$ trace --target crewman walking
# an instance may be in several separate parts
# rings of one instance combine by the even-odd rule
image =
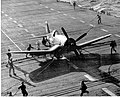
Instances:
[[[29,47],[28,45],[27,49],[29,52],[32,48],[33,49],[35,48],[31,46],[33,45],[29,44]],[[28,52],[26,55],[26,59],[28,54]]]
[[[75,11],[76,1],[73,1],[73,6]]]
[[[26,90],[26,85],[25,87],[24,82],[22,82],[22,85],[17,88],[22,90],[21,91],[23,95],[24,96],[28,96],[28,92]]]
[[[98,20],[98,24],[101,24],[101,18],[100,14],[97,14]]]
[[[111,54],[112,54],[114,50],[116,54],[116,52],[117,52],[115,48],[117,47],[117,45],[114,39],[113,42],[112,40],[110,44],[111,50]]]
[[[11,72],[12,69],[13,71],[13,73],[16,77],[15,69],[14,69],[12,57],[8,60],[9,70],[9,76],[12,77]]]
[[[82,97],[84,93],[87,93],[88,95],[89,91],[87,91],[87,87],[85,83],[84,82],[83,80],[81,83],[81,89],[80,87],[81,93],[80,97],[81,95]]]

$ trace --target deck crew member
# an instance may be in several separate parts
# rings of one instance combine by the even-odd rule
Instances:
[[[29,44],[29,47],[28,45],[27,49],[29,52],[32,48],[33,49],[35,48],[31,46],[33,45]],[[26,55],[26,59],[28,54],[28,52]]]
[[[9,96],[12,96],[12,92],[9,92]]]
[[[15,70],[13,65],[13,61],[11,57],[8,61],[9,69],[9,76],[12,77],[11,72],[11,70],[13,70],[13,74],[16,76]]]
[[[81,95],[82,97],[84,93],[87,93],[88,95],[89,91],[87,91],[87,87],[85,83],[84,82],[83,80],[81,83],[81,89],[80,87],[81,93],[80,97]]]
[[[11,52],[10,54],[10,49],[8,49],[8,53],[6,53],[8,57],[9,60],[12,56]]]
[[[73,1],[73,6],[75,11],[76,1]]]
[[[98,24],[101,24],[101,18],[100,14],[97,14],[98,20]]]
[[[22,90],[21,91],[23,95],[24,96],[28,96],[28,92],[26,90],[26,85],[25,87],[24,82],[22,82],[22,85],[17,88]]]
[[[117,45],[114,39],[113,42],[112,40],[110,44],[111,50],[111,54],[112,54],[114,50],[116,54],[116,52],[117,52],[115,48],[117,47]]]
[[[42,43],[43,45],[47,47],[51,47],[50,39],[49,41],[46,36],[44,38],[43,36]]]
[[[38,41],[36,42],[37,48],[37,50],[40,50],[40,42]]]
[[[46,41],[47,43],[46,38],[48,37],[43,37],[42,42],[43,45],[46,45]]]

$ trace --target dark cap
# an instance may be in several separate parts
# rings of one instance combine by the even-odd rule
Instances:
[[[10,51],[10,49],[7,50]]]

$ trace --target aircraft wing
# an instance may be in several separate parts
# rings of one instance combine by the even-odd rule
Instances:
[[[94,39],[83,43],[81,43],[77,45],[77,49],[78,49],[82,48],[86,46],[90,46],[91,44],[99,41],[107,38],[111,36],[113,34],[107,34],[109,35],[105,35]]]
[[[56,51],[60,46],[61,45],[56,45],[50,48],[51,49],[43,50],[38,50],[24,51],[11,51],[11,53],[16,54],[25,54],[38,55],[38,56],[41,55],[50,54]]]

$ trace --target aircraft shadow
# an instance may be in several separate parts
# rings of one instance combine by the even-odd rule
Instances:
[[[16,79],[22,82],[25,82],[27,85],[35,87],[37,86],[30,84],[32,83],[26,82],[28,81],[22,78],[17,75],[16,76],[12,76],[12,78]]]
[[[39,82],[52,78],[65,74],[70,72],[69,68],[68,70],[68,65],[65,64],[67,64],[66,60],[57,60],[51,61],[53,60],[48,60],[45,62],[43,62],[39,65],[43,66],[35,70],[30,73],[29,72],[29,76],[31,80],[32,81],[36,83]]]
[[[87,72],[85,73],[89,74],[99,80],[96,81],[101,81],[109,83],[112,83],[120,87],[120,85],[118,84],[120,81],[114,77],[110,75],[110,74],[103,71],[99,69],[99,67],[107,65],[113,65],[119,63],[120,63],[120,54],[112,54],[114,55],[106,54],[100,54],[102,55],[96,54],[84,54],[84,58],[82,55],[81,59],[79,56],[79,58],[73,55],[72,54],[72,58],[69,54],[69,58],[67,57],[70,61],[70,62],[80,68],[77,70],[73,68],[73,67],[69,65],[67,60],[57,60],[51,61],[53,60],[48,60],[45,62],[41,63],[41,65],[42,67],[35,70],[30,73],[29,72],[29,76],[30,80],[34,82],[35,83],[36,83],[46,80],[62,75],[72,72]]]
[[[27,73],[28,75],[29,73],[17,66],[15,66],[16,70],[21,71],[23,74],[24,72],[25,77]]]

